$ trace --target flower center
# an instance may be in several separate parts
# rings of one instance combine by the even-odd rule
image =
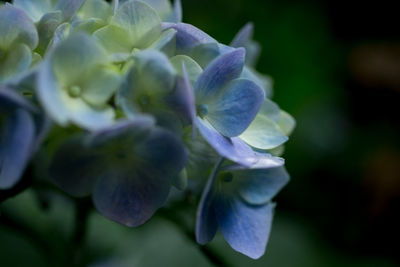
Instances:
[[[72,86],[68,88],[68,92],[69,96],[75,98],[79,97],[82,91],[80,87],[78,86]]]
[[[202,104],[197,107],[197,111],[198,115],[202,118],[207,115],[209,111],[208,109],[208,105],[204,104]]]

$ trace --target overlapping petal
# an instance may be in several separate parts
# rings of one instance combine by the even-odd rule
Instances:
[[[264,100],[264,94],[261,88],[259,88],[256,84],[249,80],[243,79],[236,79],[229,84],[222,90],[219,93],[211,102],[208,102],[208,113],[205,117],[215,129],[225,136],[230,137],[234,137],[239,135],[244,132],[256,116]]]
[[[196,103],[207,103],[212,101],[228,83],[235,79],[239,77],[243,69],[245,57],[245,50],[240,48],[234,51],[223,55],[219,57],[210,64],[204,71],[196,83],[195,87]]]
[[[116,13],[111,22],[114,25],[118,26],[126,31],[127,35],[126,37],[128,38],[133,47],[141,49],[148,47],[152,43],[160,36],[161,32],[161,22],[159,17],[155,11],[149,6],[143,2],[130,0],[120,5]]]
[[[77,196],[93,193],[93,198],[96,208],[105,216],[124,225],[135,227],[144,223],[153,215],[155,211],[163,205],[168,195],[173,177],[179,174],[186,162],[186,152],[180,141],[171,133],[154,125],[154,121],[150,117],[139,117],[134,120],[121,122],[109,128],[96,132],[90,136],[74,145],[74,141],[66,144],[57,152],[51,167],[51,176],[64,190]]]
[[[216,198],[215,211],[219,227],[225,239],[233,249],[253,259],[258,259],[264,254],[271,229],[275,205],[271,204],[258,206],[253,206],[244,202],[237,196],[218,195]]]
[[[7,189],[12,187],[19,181],[30,158],[36,147],[36,128],[33,117],[30,112],[33,110],[29,103],[15,93],[5,88],[0,87],[0,164],[0,189]]]

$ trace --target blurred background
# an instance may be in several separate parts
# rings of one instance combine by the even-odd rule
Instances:
[[[285,157],[292,182],[275,198],[278,204],[270,241],[265,255],[257,262],[233,252],[219,235],[209,246],[230,266],[312,267],[317,266],[400,266],[400,212],[400,39],[398,10],[395,6],[395,1],[383,0],[373,3],[337,0],[318,1],[306,0],[183,0],[184,21],[195,25],[223,43],[228,44],[240,28],[250,20],[255,23],[255,38],[263,48],[257,69],[274,79],[274,100],[297,119],[297,127],[286,147]],[[106,220],[94,212],[90,215],[86,244],[80,249],[83,259],[95,266],[213,266],[186,236],[172,224],[157,216],[144,226],[137,229],[128,229]],[[46,266],[45,255],[61,262],[68,249],[65,245],[73,227],[74,213],[72,204],[60,197],[47,213],[43,213],[34,194],[29,191],[3,204],[3,210],[13,214],[9,220],[18,219],[20,225],[10,227],[6,222],[0,225],[0,266]]]

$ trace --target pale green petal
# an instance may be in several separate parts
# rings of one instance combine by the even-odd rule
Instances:
[[[69,36],[70,32],[70,24],[66,22],[57,27],[55,31],[53,39],[49,47],[53,47],[59,43],[64,40]]]
[[[259,114],[268,118],[277,123],[281,115],[280,114],[280,109],[278,105],[271,100],[266,98],[263,103],[259,112]]]
[[[291,115],[286,112],[282,110],[281,109],[280,116],[278,122],[279,127],[281,128],[284,133],[288,136],[292,133],[296,125],[296,121],[295,120]]]
[[[78,13],[78,16],[83,19],[96,18],[103,19],[101,20],[107,21],[108,19],[113,13],[111,6],[104,0],[86,0],[85,2],[80,9]]]
[[[28,16],[35,22],[39,21],[42,17],[43,15],[52,10],[52,4],[50,0],[13,0],[13,5],[25,11]]]
[[[158,50],[164,53],[168,56],[170,57],[174,55],[175,55],[176,49],[176,37],[177,31],[174,29],[169,29],[165,31],[164,31],[158,39],[152,44],[147,48],[149,49],[153,49]]]
[[[140,91],[144,90],[151,94],[166,93],[172,90],[175,83],[175,75],[176,73],[174,68],[171,64],[168,59],[163,53],[157,51],[147,50],[135,54],[135,66],[138,70]]]
[[[6,54],[4,59],[0,63],[0,82],[4,82],[10,79],[22,74],[24,71],[28,70],[30,66],[32,61],[32,57],[30,48],[23,44],[19,44],[12,50],[7,54]]]
[[[36,47],[38,43],[38,34],[34,24],[32,20],[20,9],[10,5],[4,5],[0,7],[0,50],[6,51],[13,48],[15,44],[21,43],[25,44],[32,49]]]
[[[127,32],[123,29],[117,26],[113,25],[109,25],[102,28],[96,31],[95,31],[93,35],[98,42],[106,49],[108,53],[113,54],[125,54],[129,55],[133,47],[129,41],[127,37]]]
[[[91,106],[81,99],[70,97],[63,89],[62,94],[62,98],[65,106],[68,112],[69,121],[85,129],[92,130],[97,130],[112,125],[114,121],[115,113],[111,107],[95,108]]]
[[[172,7],[170,1],[168,0],[142,0],[140,1],[144,2],[149,5],[156,10],[160,17],[161,19],[162,17],[163,21],[169,16],[172,11]]]
[[[111,97],[115,92],[120,83],[121,79],[119,73],[115,70],[111,68],[102,67],[95,70],[91,73],[82,87],[82,98],[91,105],[98,106],[104,105]]]
[[[126,30],[128,35],[124,38],[129,38],[130,43],[136,48],[143,49],[151,45],[154,41],[158,39],[160,35],[162,30],[161,25],[161,21],[158,15],[155,10],[148,5],[142,2],[136,1],[127,1],[119,7],[113,19],[112,20],[112,24],[116,25]]]
[[[99,29],[105,25],[105,24],[104,20],[96,18],[88,18],[90,19],[80,20],[74,21],[71,25],[74,33],[75,32],[83,32],[91,34]]]
[[[65,86],[69,85],[73,86],[80,82],[91,68],[99,64],[103,64],[107,63],[107,58],[104,50],[96,42],[94,38],[88,35],[80,34],[76,34],[70,36],[56,47],[52,55],[51,61],[54,72],[61,85]]]
[[[263,149],[271,149],[276,147],[282,144],[288,140],[287,136],[285,136],[284,132],[280,129],[278,125],[270,119],[266,117],[258,114],[254,120],[242,135],[240,135],[240,138],[250,145],[256,148]]]
[[[53,11],[55,12],[50,12],[45,14],[40,20],[37,25],[38,32],[39,36],[39,43],[37,49],[35,50],[43,55],[47,48],[49,43],[52,39],[57,28],[60,24],[62,21],[62,15],[61,11]]]
[[[203,71],[199,64],[191,58],[185,55],[178,55],[170,59],[171,64],[172,64],[179,75],[183,77],[183,73],[182,64],[184,64],[186,68],[190,82],[194,85],[198,78],[201,74]]]

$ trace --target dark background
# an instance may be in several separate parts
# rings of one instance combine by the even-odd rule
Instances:
[[[286,147],[285,157],[292,180],[276,199],[278,205],[270,242],[265,256],[260,261],[253,261],[241,256],[229,249],[220,236],[210,245],[233,266],[395,266],[400,263],[399,241],[400,173],[399,119],[400,93],[400,57],[399,10],[391,0],[360,4],[355,1],[223,0],[183,0],[184,20],[202,29],[221,42],[228,44],[240,28],[250,20],[255,24],[255,38],[263,47],[257,70],[271,76],[274,81],[274,100],[297,119],[297,127]],[[209,266],[195,247],[169,225],[156,218],[148,225],[132,232],[130,241],[123,241],[129,231],[94,214],[85,254],[94,259],[108,259],[107,252],[118,260],[126,257],[126,266],[182,266]],[[61,200],[64,212],[54,211],[40,219],[31,219],[40,212],[33,207],[27,216],[26,211],[30,196],[26,194],[5,204],[11,209],[20,211],[20,216],[41,225],[39,230],[57,240],[63,240],[70,218],[70,207]],[[2,257],[11,259],[16,253],[13,244],[35,259],[40,263],[40,252],[30,240],[23,237],[16,241],[14,233],[4,230],[0,234],[0,247],[8,240],[8,245],[0,250]]]

